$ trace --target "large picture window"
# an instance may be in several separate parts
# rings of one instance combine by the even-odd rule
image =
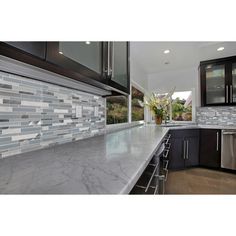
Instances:
[[[143,103],[144,99],[144,93],[132,86],[131,93],[131,114],[132,112],[131,120],[133,121],[137,121],[144,120],[144,108],[141,104]]]
[[[107,114],[107,124],[115,124],[128,122],[128,97],[126,96],[112,96],[106,98]]]

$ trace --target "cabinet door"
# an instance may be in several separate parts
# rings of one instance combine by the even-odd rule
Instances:
[[[198,166],[199,164],[199,136],[195,136],[197,137],[187,137],[186,140],[186,154],[185,163],[185,167]]]
[[[127,93],[129,93],[130,88],[129,67],[129,44],[126,42],[113,42],[112,45],[113,48],[112,53],[112,72],[110,82],[109,80],[110,85],[115,87]]]
[[[99,74],[103,73],[102,72],[102,46],[101,42],[94,42],[86,41],[84,42],[59,42],[59,53],[68,58],[92,70]]]
[[[185,165],[184,154],[185,154],[184,149],[184,138],[171,138],[171,147],[169,155],[169,169],[183,169]]]
[[[236,63],[233,63],[232,66],[232,83],[230,85],[230,97],[231,101],[229,102],[236,104]]]
[[[229,102],[228,86],[225,74],[226,70],[226,66],[225,63],[216,63],[218,64],[213,64],[205,65],[201,66],[201,77],[202,89],[201,87],[202,93],[202,101],[203,105],[223,105]]]
[[[46,49],[46,42],[28,42],[30,41],[19,42],[13,41],[15,42],[4,42],[5,44],[10,46],[14,48],[23,51],[21,52],[26,52],[26,53],[37,57],[41,59],[45,59]],[[15,53],[16,55],[16,52]]]
[[[218,168],[220,167],[221,155],[221,130],[209,129],[202,129],[200,132],[200,165],[203,166],[207,167]]]
[[[60,68],[64,75],[70,77],[69,73],[70,74],[76,74],[80,80],[85,80],[82,82],[88,82],[92,79],[100,81],[103,81],[103,42],[90,42],[47,42],[47,53],[46,60]]]

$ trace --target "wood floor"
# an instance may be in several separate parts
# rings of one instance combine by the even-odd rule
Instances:
[[[218,171],[201,168],[193,168],[191,169],[183,170],[179,171],[175,171],[169,172],[168,179],[165,186],[165,194],[236,194],[236,174],[227,173]]]

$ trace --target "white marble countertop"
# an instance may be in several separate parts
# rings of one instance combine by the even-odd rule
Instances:
[[[216,125],[208,125],[192,124],[187,124],[181,125],[182,124],[178,125],[170,126],[172,125],[164,126],[164,125],[161,127],[167,127],[171,130],[186,129],[236,129],[236,126]]]
[[[13,194],[111,194],[116,194],[129,193],[151,159],[169,129],[168,128],[149,125],[136,127],[88,139],[40,150],[22,154],[10,157],[0,160],[0,193]]]

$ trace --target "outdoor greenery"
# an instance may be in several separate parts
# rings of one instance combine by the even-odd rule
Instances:
[[[131,115],[132,121],[137,121],[144,120],[144,105],[148,106],[155,116],[160,116],[164,120],[170,120],[171,115],[173,121],[192,121],[192,101],[188,102],[187,103],[185,99],[178,97],[173,100],[172,95],[174,94],[174,90],[167,94],[163,95],[159,95],[153,94],[149,97],[144,98],[144,94],[136,88],[132,87],[131,94]],[[112,96],[107,98],[107,124],[111,124],[124,123],[128,122],[128,96]],[[172,111],[172,113],[170,116],[170,111]]]
[[[122,123],[128,122],[128,98],[125,96],[114,96],[112,97],[108,97],[107,100],[107,124],[111,124]]]
[[[132,105],[131,103],[132,109],[132,121],[137,121],[144,120],[144,107],[142,105],[144,98],[144,94],[140,91],[134,87],[132,85]]]
[[[185,105],[186,101],[185,99],[180,99],[179,97],[172,101],[172,120],[177,121],[192,121],[192,103]]]

